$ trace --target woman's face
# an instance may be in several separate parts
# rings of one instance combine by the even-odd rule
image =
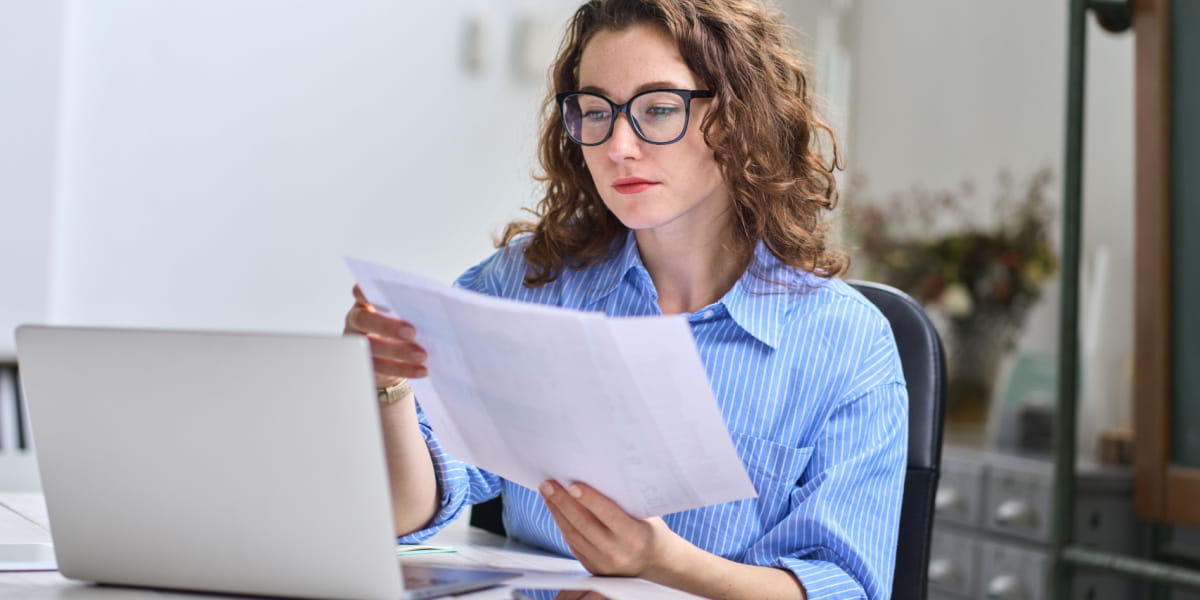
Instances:
[[[700,126],[712,99],[692,99],[690,120],[683,138],[670,145],[653,145],[639,138],[624,114],[617,118],[611,137],[599,146],[583,146],[583,155],[600,196],[608,208],[630,229],[694,235],[709,231],[719,231],[726,225],[729,195],[714,153],[704,141]],[[649,89],[702,89],[680,54],[673,39],[660,28],[642,25],[619,31],[603,30],[594,34],[584,49],[579,65],[580,90],[596,92],[621,105],[636,94]]]

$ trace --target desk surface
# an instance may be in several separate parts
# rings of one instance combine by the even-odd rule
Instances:
[[[481,530],[453,525],[431,540],[430,544],[458,547],[457,553],[423,555],[400,558],[401,564],[418,564],[434,566],[485,567],[519,571],[524,575],[505,586],[454,597],[470,600],[507,600],[511,598],[510,587],[585,588],[603,592],[614,600],[696,598],[690,595],[640,579],[595,577],[587,573],[579,562],[535,550]],[[0,598],[79,600],[140,600],[172,598],[212,599],[226,596],[219,596],[97,586],[64,578],[57,572],[0,572]],[[0,543],[50,543],[49,523],[43,498],[38,493],[0,493]]]

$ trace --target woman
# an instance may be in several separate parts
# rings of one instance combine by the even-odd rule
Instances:
[[[406,542],[425,538],[471,505],[503,493],[506,528],[513,539],[576,557],[593,573],[638,576],[704,596],[726,598],[887,597],[890,593],[906,448],[906,390],[890,328],[873,306],[839,279],[847,260],[827,244],[821,213],[834,207],[833,162],[821,160],[816,135],[828,130],[812,109],[805,72],[779,19],[751,0],[591,0],[575,13],[552,72],[552,91],[540,144],[545,192],[533,222],[510,223],[498,252],[460,277],[457,285],[496,296],[618,315],[686,314],[721,409],[759,497],[645,520],[635,519],[585,483],[546,482],[534,492],[445,455],[403,380],[427,374],[413,326],[375,312],[356,288],[357,301],[346,317],[346,331],[370,337],[378,387],[388,391],[381,406],[398,531]]]

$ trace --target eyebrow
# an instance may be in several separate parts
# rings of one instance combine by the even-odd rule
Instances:
[[[661,89],[685,89],[674,82],[664,80],[645,83],[636,88],[631,96],[648,90]],[[608,92],[602,88],[597,86],[587,86],[580,89],[581,92],[595,93],[606,97],[610,96]]]

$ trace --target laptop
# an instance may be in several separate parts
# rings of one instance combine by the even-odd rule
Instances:
[[[399,568],[370,359],[366,341],[359,337],[24,326],[16,331],[18,357],[59,570],[67,578],[110,584],[282,597],[387,600],[433,597],[492,586],[519,573],[407,567]]]

